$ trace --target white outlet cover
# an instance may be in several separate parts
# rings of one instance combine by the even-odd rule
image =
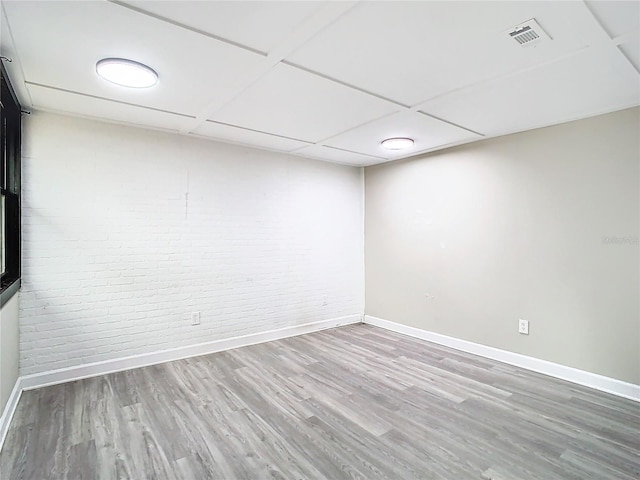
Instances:
[[[523,319],[519,319],[519,333],[522,334],[528,335],[529,333],[529,323],[528,321]]]

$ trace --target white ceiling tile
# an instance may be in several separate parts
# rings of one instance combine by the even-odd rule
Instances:
[[[400,2],[363,2],[349,12],[287,58],[292,63],[411,106],[446,92],[483,80],[505,74],[562,56],[589,43],[602,32],[582,2]],[[554,40],[524,49],[507,35],[507,30],[534,17]]]
[[[279,64],[244,92],[212,116],[212,120],[311,142],[315,142],[336,134],[340,132],[397,110],[397,106],[391,103],[290,66]]]
[[[146,0],[125,2],[140,9],[196,29],[263,52],[269,52],[281,41],[301,22],[311,15],[326,2],[316,1],[303,1],[299,2],[285,1],[153,1]]]
[[[637,73],[612,44],[598,48],[590,48],[566,59],[509,77],[505,77],[473,88],[466,89],[443,96],[425,103],[420,110],[471,129],[480,130],[487,135],[494,135],[525,130],[599,114],[640,104],[640,84]]]
[[[319,145],[312,145],[296,151],[295,154],[312,158],[349,165],[358,166],[366,166],[376,164],[385,161],[383,158],[375,157],[338,149]]]
[[[640,29],[640,2],[636,1],[617,1],[613,0],[597,1],[587,0],[586,3],[603,27],[612,38],[632,31]]]
[[[33,100],[34,109],[50,110],[69,114],[113,121],[132,125],[149,127],[177,132],[191,117],[178,115],[92,97],[85,96],[35,85],[27,85]]]
[[[194,134],[224,141],[283,151],[287,152],[308,145],[306,142],[284,137],[273,135],[214,122],[210,121],[206,121],[200,127],[193,131]]]
[[[402,112],[375,121],[339,135],[325,142],[326,145],[388,159],[402,158],[422,151],[472,138],[481,138],[481,136],[458,127],[417,112]],[[381,142],[385,139],[394,137],[407,137],[414,140],[414,147],[408,150],[391,151],[382,147]]]
[[[225,96],[240,73],[255,67],[265,57],[163,22],[108,2],[83,1],[75,2],[22,2],[8,1],[4,3],[27,81],[178,113],[197,114],[204,101],[210,101],[217,96]],[[151,89],[130,89],[112,84],[98,77],[95,71],[95,62],[106,57],[119,57],[128,58],[148,65],[158,72],[160,81]]]

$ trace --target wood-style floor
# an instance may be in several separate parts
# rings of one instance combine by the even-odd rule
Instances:
[[[640,404],[579,386],[372,327],[357,325],[30,391],[23,393],[0,459],[1,480],[78,479],[333,479],[491,479],[495,480],[640,479]]]

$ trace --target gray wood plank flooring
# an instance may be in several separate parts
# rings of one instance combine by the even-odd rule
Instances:
[[[1,480],[75,479],[360,479],[533,480],[640,479],[640,404],[521,369],[365,325],[355,325],[204,356],[24,392],[0,457]]]

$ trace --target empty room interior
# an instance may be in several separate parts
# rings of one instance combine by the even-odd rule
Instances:
[[[636,480],[640,477],[640,1],[174,1],[152,0],[36,1],[0,0],[1,109],[0,480],[90,479],[225,480],[247,479]]]

